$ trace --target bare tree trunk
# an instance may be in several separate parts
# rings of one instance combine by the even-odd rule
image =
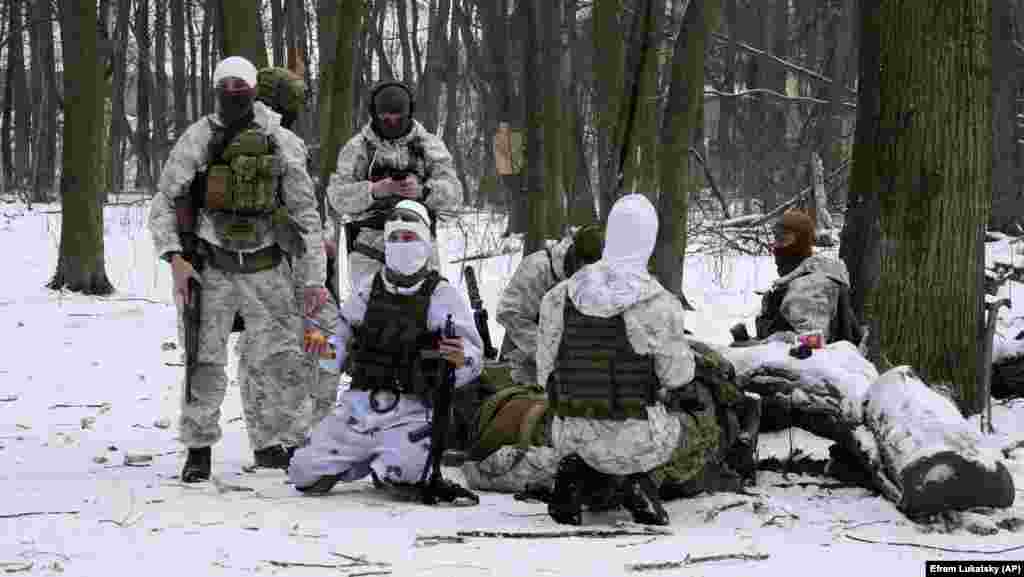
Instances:
[[[543,126],[541,107],[543,102],[542,95],[536,90],[526,89],[523,93],[526,116],[525,131],[526,149],[525,172],[524,176],[529,203],[529,220],[523,254],[529,254],[542,248],[545,239],[546,217],[544,212],[547,207],[545,188],[545,174]],[[539,4],[540,0],[523,0],[522,5],[526,36],[523,46],[523,86],[539,87],[543,86],[543,72],[539,56],[541,48],[541,23]]]
[[[221,40],[222,53],[226,56],[241,56],[247,59],[255,65],[257,69],[268,67],[267,51],[262,30],[260,7],[261,3],[250,0],[220,0],[221,20],[223,34]],[[171,0],[176,3],[182,0]]]
[[[978,381],[979,303],[976,283],[979,228],[987,222],[991,199],[992,149],[991,6],[989,0],[912,7],[896,0],[881,0],[878,20],[880,39],[880,115],[872,143],[856,148],[854,164],[873,166],[872,180],[863,184],[880,190],[882,237],[886,242],[879,284],[873,302],[880,327],[881,351],[893,364],[912,364],[928,382],[951,384],[959,389],[962,408],[973,413],[981,407],[976,388]]]
[[[733,98],[722,98],[718,100],[719,110],[719,118],[717,139],[719,163],[718,184],[727,196],[736,186],[736,158],[733,127],[736,119],[737,100]],[[723,0],[724,26],[729,36],[729,41],[726,45],[723,54],[723,80],[721,89],[725,92],[732,93],[736,91],[736,74],[737,58],[736,41],[738,34],[738,25],[737,0]]]
[[[213,94],[210,88],[212,75],[211,66],[211,50],[213,30],[214,15],[210,8],[211,1],[204,4],[202,27],[200,38],[200,84],[199,91],[201,103],[198,115],[206,115],[213,112]]]
[[[387,52],[384,46],[384,34],[385,20],[387,13],[387,2],[378,2],[374,4],[373,11],[370,21],[373,23],[369,30],[373,40],[371,44],[373,50],[376,54],[381,80],[392,81],[395,77]]]
[[[14,173],[18,189],[27,190],[31,174],[31,147],[30,135],[32,131],[31,122],[32,108],[30,102],[28,81],[25,68],[24,39],[24,17],[25,4],[24,0],[12,0],[10,8],[11,20],[10,38],[11,58],[7,64],[13,68],[15,119],[15,153],[14,157],[15,167]]]
[[[365,4],[360,0],[337,0],[329,3],[322,0],[320,17],[321,29],[320,45],[322,50],[329,52],[329,60],[322,57],[321,64],[329,66],[329,84],[322,84],[325,90],[322,95],[320,120],[322,128],[321,135],[321,189],[325,185],[336,164],[337,155],[344,141],[348,139],[353,125],[352,108],[355,87],[353,79],[356,40],[365,19]],[[323,37],[326,24],[329,38]],[[328,45],[328,40],[334,41]]]
[[[543,129],[542,133],[544,161],[544,196],[547,204],[542,208],[545,219],[543,230],[546,239],[558,239],[561,235],[564,222],[564,187],[562,169],[564,149],[564,139],[562,123],[562,91],[561,70],[562,64],[561,19],[562,3],[555,0],[544,0],[545,9],[539,13],[543,37],[541,43],[543,83],[537,86],[543,87]]]
[[[101,70],[102,61],[99,54],[96,5],[91,2],[64,2],[62,31],[64,64],[65,106],[61,186],[62,198],[62,223],[57,268],[48,286],[54,290],[66,289],[87,294],[108,294],[114,291],[105,272],[102,196],[97,192],[98,165],[101,151],[96,145],[96,136],[103,128],[104,77]]]
[[[458,0],[451,0],[451,6],[452,16],[450,28],[448,47],[446,51],[447,59],[445,85],[445,96],[446,112],[444,138],[446,145],[453,156],[454,163],[457,175],[468,195],[470,189],[467,185],[464,168],[465,168],[464,155],[459,142],[458,133],[459,121],[458,84],[461,77],[459,66],[458,28],[455,24],[455,15],[459,9]]]
[[[193,2],[191,0],[186,3],[186,22],[188,54],[188,83],[187,83],[190,102],[190,109],[189,120],[194,121],[198,116],[202,114],[201,109],[199,90],[197,83],[197,78],[199,75],[199,67],[198,63]]]
[[[655,273],[663,286],[675,294],[682,295],[684,262],[687,240],[688,199],[703,177],[701,171],[696,169],[689,153],[689,147],[700,147],[703,124],[703,99],[705,44],[708,32],[713,29],[718,10],[717,0],[690,0],[673,51],[669,92],[661,133],[661,159],[659,211],[661,215],[655,252]]]
[[[169,92],[165,65],[167,58],[167,24],[166,19],[167,3],[160,0],[155,0],[153,4],[155,11],[154,26],[155,36],[153,66],[155,81],[153,95],[153,158],[154,164],[152,174],[157,177],[161,172],[168,154],[170,146],[167,129],[170,124],[170,116],[168,102]]]
[[[598,138],[600,209],[601,220],[606,220],[611,207],[615,200],[615,189],[618,159],[614,156],[618,146],[617,138],[619,111],[624,90],[624,68],[625,56],[621,18],[621,0],[594,0],[592,11],[594,24],[593,39],[594,46],[595,98],[594,105]]]
[[[170,0],[171,25],[172,29],[172,61],[175,132],[176,137],[180,137],[190,124],[187,106],[187,71],[185,61],[185,25],[184,0]]]
[[[271,19],[273,63],[274,66],[285,66],[285,30],[286,26],[282,0],[271,0]]]
[[[135,147],[137,159],[136,188],[148,190],[154,190],[155,181],[152,171],[152,146],[150,136],[150,95],[152,80],[150,52],[149,15],[149,0],[136,0],[135,35],[138,44],[137,81],[137,118],[135,138]]]
[[[412,50],[410,44],[416,41],[410,33],[408,27],[408,6],[406,0],[396,0],[396,5],[397,19],[402,58],[402,80],[411,85],[415,82],[416,78],[414,74],[414,64],[412,58]],[[413,2],[413,8],[415,11],[415,2]]]
[[[1016,69],[1021,59],[1014,46],[1013,8],[1010,0],[991,0],[993,35],[992,51],[993,79],[992,106],[993,144],[993,193],[990,226],[994,229],[1014,232],[1014,225],[1024,225],[1024,202],[1017,184],[1020,170],[1016,162],[1015,128],[1018,124],[1016,116],[1016,98],[1021,86]]]
[[[54,188],[57,119],[59,96],[56,84],[55,64],[52,17],[52,10],[49,2],[33,2],[31,16],[33,21],[31,38],[33,56],[32,61],[33,87],[32,92],[35,103],[35,118],[33,122],[35,137],[35,146],[33,156],[34,171],[32,188],[34,201],[45,202],[49,200]]]
[[[417,85],[418,90],[417,101],[418,105],[417,114],[421,123],[431,132],[438,132],[439,114],[440,85],[444,67],[444,47],[447,37],[447,19],[450,9],[451,0],[430,0],[431,14],[427,48],[427,65],[422,77]]]
[[[108,169],[108,180],[111,192],[116,194],[123,190],[124,162],[124,149],[123,145],[126,127],[124,90],[127,73],[127,62],[126,53],[129,22],[130,0],[118,0],[115,34],[117,40],[114,44],[112,57],[113,69],[113,78],[111,94],[111,110],[109,147],[110,165]]]
[[[13,143],[15,139],[12,137],[14,118],[14,97],[13,93],[14,77],[14,66],[7,66],[4,78],[3,112],[0,118],[0,159],[3,165],[3,178],[5,187],[17,189],[16,167],[13,155]],[[12,10],[10,5],[4,5],[2,8],[7,10],[6,17],[1,20],[9,31]],[[8,43],[7,52],[8,60],[12,60],[12,43]]]

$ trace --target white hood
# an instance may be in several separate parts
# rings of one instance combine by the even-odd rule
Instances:
[[[655,247],[658,228],[657,214],[651,202],[642,194],[630,194],[619,199],[609,213],[602,259],[594,264],[582,267],[569,281],[568,296],[582,314],[607,318],[621,313],[626,309],[665,290],[648,272],[648,263]]]

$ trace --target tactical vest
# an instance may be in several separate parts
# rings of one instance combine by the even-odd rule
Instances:
[[[254,124],[240,132],[225,145],[216,141],[218,137],[223,138],[223,131],[214,130],[214,140],[209,144],[212,152],[223,146],[223,152],[219,155],[213,152],[207,169],[205,195],[201,204],[207,210],[232,213],[244,216],[268,216],[282,205],[277,185],[284,172],[284,165],[276,156],[276,143],[271,135],[263,133],[258,125]]]
[[[554,382],[547,385],[549,400],[557,415],[563,417],[569,416],[621,420],[627,418],[646,418],[646,406],[654,404],[659,383],[654,367],[653,356],[636,354],[629,342],[622,314],[609,318],[582,315],[567,297],[565,306],[563,335],[557,359],[557,368],[553,376]]]
[[[384,288],[382,272],[375,275],[363,323],[354,331],[353,348],[350,356],[353,362],[351,390],[384,390],[417,395],[422,395],[432,389],[438,374],[437,361],[423,360],[420,356],[421,350],[434,349],[440,333],[428,330],[428,311],[432,295],[438,283],[443,279],[437,271],[431,271],[415,294],[409,295],[392,294]]]

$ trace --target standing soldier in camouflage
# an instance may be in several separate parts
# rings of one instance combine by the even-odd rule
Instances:
[[[385,237],[383,231],[384,223],[392,207],[403,199],[419,200],[429,208],[436,228],[437,211],[455,208],[462,200],[462,186],[456,174],[452,157],[442,140],[429,132],[413,117],[415,110],[414,92],[401,82],[384,82],[376,86],[369,95],[369,121],[339,152],[336,169],[330,178],[327,194],[330,205],[339,215],[352,219],[346,226],[350,283],[353,291],[357,291],[383,266]],[[439,265],[436,245],[430,264],[436,269]]]
[[[306,355],[297,387],[310,387],[313,406],[309,412],[304,410],[302,418],[294,420],[295,430],[285,432],[280,444],[275,444],[272,414],[274,406],[266,391],[260,390],[261,380],[249,378],[249,356],[260,353],[253,348],[257,340],[243,329],[237,342],[238,367],[237,376],[250,443],[254,450],[254,460],[257,467],[286,469],[290,459],[290,454],[303,440],[310,428],[331,412],[336,401],[339,373],[336,363],[318,363],[315,355]],[[290,131],[305,105],[305,83],[300,76],[286,68],[271,67],[259,70],[256,99],[271,109],[268,113],[272,123],[279,116],[280,125]],[[328,299],[311,320],[332,334],[337,324],[338,304],[333,293],[329,291]],[[296,303],[302,302],[305,280],[293,270]],[[325,237],[323,241],[325,250],[330,252],[329,239]],[[289,451],[283,450],[282,444],[290,447]],[[300,316],[301,312],[296,308],[295,314]],[[301,333],[295,337],[301,341]],[[330,278],[329,268],[325,274]],[[319,328],[309,329],[320,332]]]
[[[581,505],[585,489],[595,477],[610,476],[623,482],[624,503],[638,523],[664,525],[670,522],[648,472],[669,461],[680,440],[680,421],[661,403],[667,392],[688,385],[695,376],[695,359],[684,334],[684,313],[681,302],[648,273],[648,263],[655,245],[659,221],[652,203],[643,195],[633,194],[620,198],[610,210],[601,261],[585,267],[547,293],[541,305],[537,355],[537,381],[545,383],[554,415],[550,428],[551,441],[560,458],[548,512],[557,523],[581,524]]]
[[[325,301],[323,238],[312,185],[306,169],[306,150],[300,139],[271,120],[268,107],[254,100],[257,81],[257,69],[242,57],[229,57],[220,62],[212,75],[219,111],[192,124],[180,137],[166,162],[151,209],[149,225],[157,255],[171,263],[176,301],[188,305],[190,279],[197,279],[201,286],[197,368],[191,376],[191,398],[185,394],[181,407],[180,438],[189,451],[180,479],[190,483],[210,478],[211,448],[223,436],[219,422],[227,383],[225,372],[228,339],[236,312],[240,312],[253,340],[248,362],[249,376],[268,397],[275,414],[267,426],[268,438],[282,436],[292,430],[308,392],[297,373],[304,356],[297,336],[302,330],[293,288],[291,265],[303,280],[304,313],[311,316]],[[186,250],[195,240],[193,263],[182,257]],[[195,229],[188,230],[189,216],[194,216]],[[186,329],[179,323],[180,339]]]
[[[537,331],[541,300],[546,293],[558,283],[570,277],[581,267],[599,260],[603,249],[604,229],[599,223],[581,227],[573,236],[564,239],[550,248],[538,251],[524,257],[503,292],[496,311],[496,320],[506,329],[501,356],[509,364],[511,381],[518,385],[537,384],[535,359],[537,347]]]

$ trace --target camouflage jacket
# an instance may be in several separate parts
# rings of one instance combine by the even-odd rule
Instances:
[[[376,163],[385,163],[394,167],[406,167],[412,160],[408,144],[416,139],[423,152],[423,172],[420,176],[421,185],[431,191],[424,203],[434,210],[453,209],[462,202],[463,193],[462,186],[456,175],[453,159],[443,141],[435,135],[430,133],[417,121],[413,119],[413,127],[409,134],[393,141],[382,140],[367,123],[339,152],[335,170],[331,175],[327,190],[327,195],[330,207],[337,215],[349,217],[357,220],[363,217],[373,202],[368,177]],[[359,236],[360,241],[383,250],[383,232],[364,229]],[[369,149],[373,149],[372,158],[368,154]]]
[[[548,249],[535,252],[523,258],[513,276],[505,288],[496,309],[496,321],[506,329],[505,338],[508,342],[503,346],[505,356],[510,365],[513,382],[528,384],[536,384],[536,372],[537,334],[541,303],[544,296],[550,289],[565,278],[564,257],[574,241],[570,236]]]
[[[840,299],[840,292],[849,290],[849,277],[845,263],[821,254],[816,254],[807,258],[793,271],[773,282],[772,290],[763,296],[761,311],[756,319],[757,339],[764,339],[774,333],[790,330],[798,333],[821,330],[827,343],[836,340],[832,333]]]
[[[321,225],[312,182],[306,170],[307,149],[300,138],[279,124],[280,117],[261,102],[255,102],[254,107],[254,122],[275,139],[278,157],[283,161],[284,173],[280,178],[284,201],[290,217],[303,229],[302,238],[306,247],[305,253],[293,264],[297,278],[302,279],[304,286],[324,286],[326,266]],[[205,117],[189,126],[172,149],[160,177],[157,192],[151,204],[148,224],[157,256],[168,260],[169,253],[182,251],[182,247],[177,228],[175,209],[175,199],[189,194],[189,185],[196,173],[205,169],[214,125],[223,127],[218,114]],[[228,250],[243,252],[251,252],[279,243],[270,216],[254,218],[258,241],[252,243],[239,244],[226,241],[225,231],[232,223],[233,216],[200,210],[197,220],[197,234],[201,239]]]
[[[580,313],[606,318],[623,314],[628,339],[635,352],[640,355],[650,354],[654,357],[655,369],[661,387],[671,390],[684,386],[693,380],[695,373],[695,360],[684,331],[684,313],[681,302],[650,275],[638,275],[622,272],[601,261],[581,268],[572,278],[558,284],[546,294],[541,305],[536,357],[538,383],[545,384],[555,369],[564,326],[563,312],[566,298],[570,298]]]

